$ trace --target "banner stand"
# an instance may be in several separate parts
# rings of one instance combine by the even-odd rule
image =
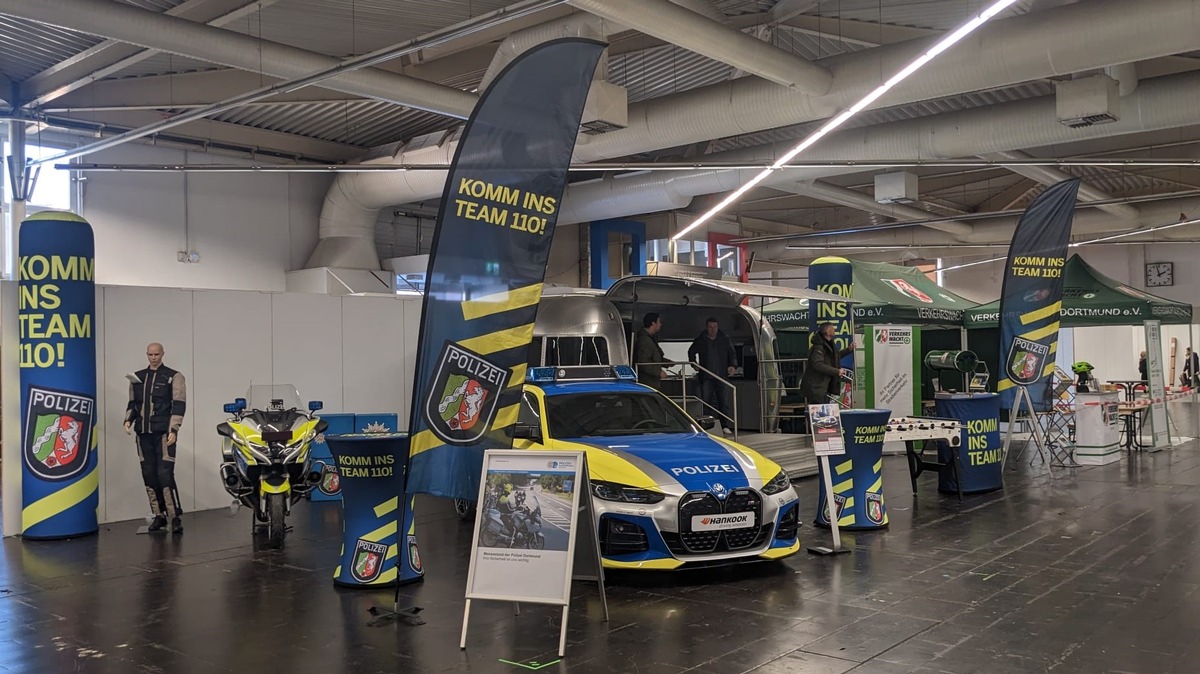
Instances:
[[[832,535],[833,547],[815,546],[807,548],[808,552],[822,556],[827,556],[852,553],[851,549],[841,547],[841,542],[838,521],[838,517],[831,517],[830,522]],[[827,494],[833,494],[833,488],[828,455],[822,455],[820,459],[824,482]]]
[[[812,554],[827,556],[851,553],[850,549],[842,548],[839,527],[840,514],[833,498],[834,490],[828,456],[837,456],[845,454],[845,446],[840,417],[840,409],[836,403],[822,405],[809,405],[809,417],[812,429],[814,451],[819,458],[826,496],[826,507],[828,511],[833,543],[833,547],[815,546],[806,549]],[[834,420],[827,424],[819,424],[818,420],[827,418]]]
[[[1045,443],[1031,397],[1026,386],[1018,384],[1015,388],[1015,398],[1011,410],[1002,454],[1005,467],[1014,433],[1019,413],[1023,404],[1028,408],[1031,432],[1036,448],[1043,461],[1047,466],[1047,471],[1051,479],[1054,479],[1053,473],[1050,469],[1045,448]],[[1028,440],[1016,457],[1018,461],[1028,446]]]
[[[466,650],[472,600],[511,601],[514,606],[514,615],[520,616],[520,601],[562,607],[557,657],[564,658],[573,580],[597,581],[605,622],[609,619],[602,563],[598,545],[596,511],[592,504],[585,452],[532,452],[525,450],[485,450],[480,482],[479,507],[474,529],[459,650]],[[538,500],[537,513],[557,512],[563,504],[556,507],[551,504],[562,499],[546,492],[547,484],[567,485],[569,475],[571,496],[569,530],[551,521],[539,519],[546,524],[536,528],[541,542],[522,546],[526,552],[516,552],[517,539],[531,529],[526,524],[533,515],[528,505],[530,496]],[[511,487],[511,497],[523,492],[528,515],[518,524],[517,511],[505,522],[501,513],[506,489]],[[555,588],[553,580],[562,577],[562,584]],[[503,528],[503,537],[496,536],[496,528]]]

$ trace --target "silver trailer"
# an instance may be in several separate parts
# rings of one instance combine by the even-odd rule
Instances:
[[[604,295],[603,291],[597,290],[557,287],[546,287],[539,305],[529,363],[533,366],[592,365],[599,364],[630,365],[625,329],[617,309]]]
[[[785,402],[785,396],[793,392],[784,383],[783,371],[790,367],[798,380],[799,362],[784,362],[778,358],[774,331],[755,306],[781,298],[841,301],[845,298],[809,290],[714,280],[660,276],[631,276],[618,280],[606,293],[597,290],[547,287],[543,294],[534,331],[534,341],[529,360],[531,365],[630,364],[631,339],[647,312],[659,312],[663,325],[659,340],[678,361],[686,360],[686,347],[703,331],[708,318],[715,318],[738,350],[740,370],[732,377],[716,373],[734,392],[737,440],[776,461],[796,477],[816,473],[816,462],[807,436],[780,432],[782,420],[796,415],[799,405]],[[697,387],[688,383],[696,368],[675,368],[663,381],[664,393],[680,402],[694,417],[712,413],[699,401]]]

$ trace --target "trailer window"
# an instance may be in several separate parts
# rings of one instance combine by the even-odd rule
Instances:
[[[576,337],[545,337],[545,361],[542,365],[553,366],[606,365],[611,364],[606,339],[598,336]]]

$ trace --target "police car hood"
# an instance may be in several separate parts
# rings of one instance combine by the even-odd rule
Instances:
[[[750,486],[757,488],[762,486],[763,478],[750,455],[732,444],[720,441],[706,434],[696,433],[666,434],[651,433],[642,435],[576,438],[569,441],[590,446],[627,462],[650,478],[653,483],[670,491],[677,491],[680,486],[686,491],[711,491],[715,483],[729,489]],[[589,471],[598,479],[604,480],[604,460],[590,460]]]

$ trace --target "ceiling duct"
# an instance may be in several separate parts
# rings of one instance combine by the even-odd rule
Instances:
[[[1056,87],[1057,116],[1060,123],[1071,128],[1080,128],[1095,125],[1115,122],[1120,120],[1120,99],[1118,82],[1107,75],[1102,74],[1083,78],[1057,82]]]
[[[1200,44],[1200,10],[1192,0],[1094,0],[1003,20],[984,26],[960,43],[947,58],[935,61],[879,101],[876,108],[938,98],[1195,50]],[[924,38],[821,60],[834,77],[834,86],[825,96],[806,95],[757,78],[745,78],[630,105],[628,128],[597,136],[583,136],[576,147],[576,161],[593,161],[821,119],[836,113],[878,85],[881,73],[897,69],[929,47],[936,38]],[[1140,106],[1134,101],[1153,81],[1146,81],[1126,100],[1127,118],[1117,123],[1069,131],[1057,123],[1053,99],[1034,106],[1041,119],[1005,116],[1003,129],[973,127],[971,135],[938,125],[939,136],[872,138],[879,127],[837,134],[840,138],[864,138],[855,155],[866,158],[961,157],[988,151],[1021,149],[1091,137],[1088,132],[1102,128],[1101,136],[1136,132],[1170,117],[1170,127],[1194,124],[1194,119],[1178,121],[1178,112]],[[324,239],[351,234],[366,237],[372,249],[376,213],[382,207],[434,198],[442,192],[446,172],[339,173],[321,209],[320,242],[308,266],[316,266],[333,258]],[[570,188],[560,224],[684,207],[693,196],[737,189],[744,181],[737,171],[701,171],[688,175],[649,175]],[[449,164],[455,150],[453,141],[415,156],[402,151],[378,162],[412,164]],[[1189,90],[1190,100],[1156,86],[1151,96],[1170,98],[1186,110],[1194,111],[1195,89]],[[849,171],[784,171],[781,178],[810,179]],[[824,149],[835,146],[833,136],[819,144],[808,154],[825,156]],[[378,265],[367,256],[335,266]],[[903,153],[872,151],[890,147],[903,148]],[[1039,119],[1059,129],[1052,133]],[[567,219],[571,211],[581,217]]]
[[[918,175],[908,172],[896,172],[877,174],[874,179],[874,198],[877,203],[889,205],[900,204],[912,204],[919,200]]]

